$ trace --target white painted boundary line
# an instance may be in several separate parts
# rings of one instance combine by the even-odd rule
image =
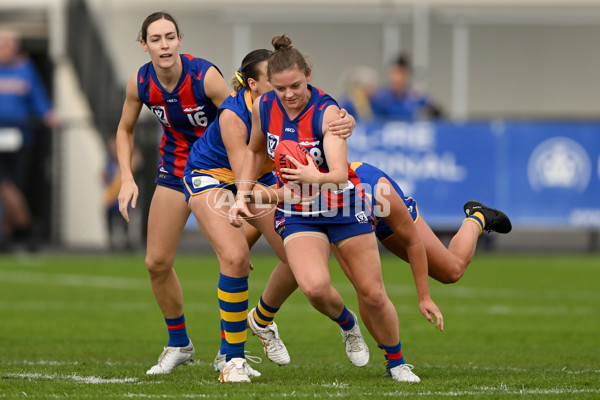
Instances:
[[[14,373],[10,373],[3,375],[6,377],[33,380],[71,380],[76,382],[94,384],[119,383],[139,383],[139,378],[103,378],[91,376],[88,377],[75,374],[67,375],[51,374],[29,373],[22,373],[18,374]]]
[[[110,277],[70,274],[51,274],[35,272],[15,271],[4,270],[0,276],[0,282],[50,285],[63,286],[86,287],[117,289],[147,289],[150,285],[146,279]]]

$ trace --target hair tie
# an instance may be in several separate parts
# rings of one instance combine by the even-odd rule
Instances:
[[[239,68],[236,72],[235,74],[237,79],[242,86],[246,87],[247,85],[246,79],[244,77],[241,71],[241,68]]]

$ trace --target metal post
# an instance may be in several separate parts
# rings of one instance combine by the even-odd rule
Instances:
[[[463,23],[458,23],[453,25],[453,49],[452,72],[452,106],[451,115],[454,120],[465,120],[468,116],[468,75],[469,39],[469,29],[467,25]]]

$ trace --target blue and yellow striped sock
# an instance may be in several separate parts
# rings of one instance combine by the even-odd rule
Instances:
[[[169,335],[168,347],[184,347],[189,345],[190,341],[186,330],[186,326],[184,314],[183,314],[178,318],[165,318],[165,323],[166,323]]]
[[[236,358],[245,358],[244,352],[244,348],[247,336],[248,292],[248,277],[239,278],[231,277],[220,274],[218,286],[218,295],[221,318],[223,322],[226,344],[226,361]]]
[[[226,344],[227,344],[225,337],[225,333],[224,322],[221,318],[220,322],[221,332],[221,341],[220,352],[222,355],[226,354],[227,348]]]
[[[468,216],[463,222],[466,221],[471,221],[477,224],[479,228],[479,234],[481,235],[482,232],[485,227],[485,219],[482,213],[480,212],[474,212],[473,214]]]
[[[384,349],[387,355],[387,359],[389,360],[389,367],[392,368],[405,363],[402,353],[401,349],[401,345],[400,340],[397,345],[393,346],[386,346],[382,345],[381,348]]]
[[[334,319],[332,317],[332,320],[339,324],[342,329],[346,331],[351,329],[355,326],[355,321],[348,309],[344,306],[342,313],[338,318]]]
[[[261,296],[253,314],[252,317],[254,321],[259,327],[264,328],[272,323],[274,319],[276,313],[278,312],[279,308],[273,308],[266,304]]]

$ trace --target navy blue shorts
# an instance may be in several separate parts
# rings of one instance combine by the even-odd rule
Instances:
[[[184,189],[182,182],[182,178],[172,174],[158,170],[157,177],[154,182],[158,185],[172,189],[180,192],[185,194]]]
[[[378,240],[382,241],[395,233],[392,230],[382,218],[376,218],[375,224],[376,230],[376,235]],[[404,197],[401,190],[398,194],[401,196],[405,203],[413,220],[415,223],[419,216],[417,205],[416,201],[411,197]],[[396,182],[390,181],[394,184]]]
[[[354,215],[344,216],[339,216],[334,218],[321,216],[299,216],[295,215],[289,216],[283,216],[281,212],[276,212],[275,223],[275,229],[284,241],[290,235],[301,232],[318,232],[326,234],[331,244],[354,236],[373,232],[375,229],[373,217],[367,214],[362,210]]]

